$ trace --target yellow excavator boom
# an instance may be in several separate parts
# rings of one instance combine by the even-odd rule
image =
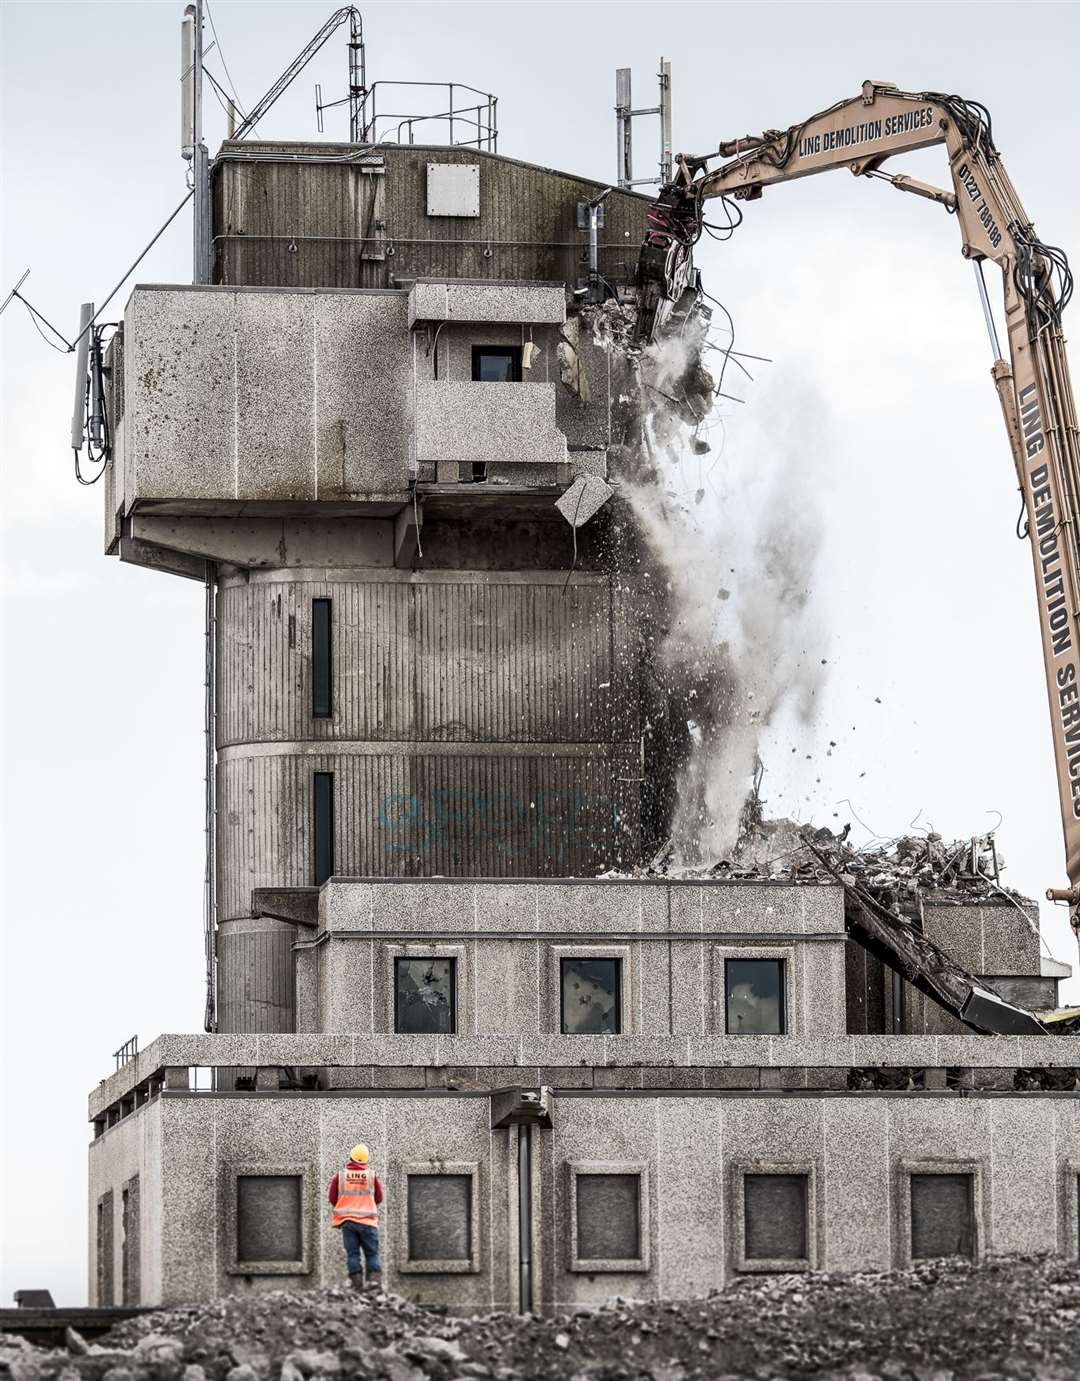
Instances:
[[[1049,899],[1069,902],[1072,925],[1080,937],[1080,554],[1076,521],[1080,510],[1080,442],[1060,316],[1071,294],[1072,280],[1064,253],[1039,241],[993,143],[989,113],[979,104],[941,93],[906,93],[887,83],[867,81],[861,93],[788,128],[726,141],[712,155],[677,157],[675,176],[652,209],[641,263],[639,333],[651,335],[695,285],[690,251],[703,223],[702,203],[708,198],[755,199],[772,184],[838,168],[890,181],[895,187],[938,203],[957,216],[964,256],[972,261],[994,356],[991,373],[1000,402],[1025,508],[1033,560],[1053,736],[1069,888],[1047,890]],[[951,177],[951,191],[880,171],[885,159],[930,145],[945,145]],[[1000,268],[1008,358],[1002,353],[982,274],[986,259]],[[717,157],[727,160],[710,171],[707,164]]]

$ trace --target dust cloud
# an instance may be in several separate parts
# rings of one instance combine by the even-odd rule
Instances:
[[[825,618],[814,589],[823,530],[822,489],[827,479],[826,428],[820,396],[791,366],[757,365],[765,373],[754,383],[729,365],[724,388],[746,399],[744,406],[722,402],[695,426],[681,403],[688,395],[680,386],[697,355],[697,342],[674,339],[649,349],[640,374],[650,404],[642,418],[640,465],[634,480],[622,486],[646,541],[668,576],[668,610],[659,656],[661,669],[685,707],[689,746],[679,774],[672,826],[673,864],[701,869],[732,856],[753,797],[767,731],[783,713],[801,735],[814,720],[825,673]],[[689,412],[704,413],[705,405],[697,402]]]

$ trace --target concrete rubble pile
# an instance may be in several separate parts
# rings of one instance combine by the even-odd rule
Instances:
[[[806,883],[839,881],[864,888],[895,908],[923,893],[933,892],[935,904],[969,904],[979,900],[1005,897],[1019,904],[1023,897],[1000,882],[1004,861],[991,834],[946,842],[937,832],[879,841],[857,847],[848,842],[850,825],[837,833],[826,827],[804,825],[787,818],[767,819],[750,810],[732,855],[705,868],[689,868],[673,865],[670,840],[637,875],[784,881]]]
[[[741,1280],[720,1295],[677,1303],[643,1303],[614,1298],[604,1307],[545,1320],[503,1314],[454,1319],[410,1305],[397,1296],[358,1297],[343,1290],[301,1295],[278,1292],[251,1294],[204,1307],[149,1314],[118,1327],[103,1344],[88,1344],[69,1330],[67,1349],[44,1350],[17,1339],[0,1344],[0,1369],[14,1381],[353,1381],[415,1381],[475,1378],[508,1381],[558,1377],[581,1381],[692,1381],[696,1378],[820,1378],[825,1381],[994,1381],[998,1378],[1061,1381],[1075,1376],[1080,1339],[1080,1264],[1032,1258],[976,1265],[958,1260],[927,1262],[910,1271],[885,1275],[787,1275]]]

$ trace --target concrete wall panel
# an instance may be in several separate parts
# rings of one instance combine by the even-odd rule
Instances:
[[[290,502],[406,495],[412,428],[410,388],[412,369],[404,293],[322,295],[302,292],[253,293],[220,288],[138,287],[130,299],[125,318],[127,349],[123,430],[128,472],[123,494],[128,507],[141,500]]]

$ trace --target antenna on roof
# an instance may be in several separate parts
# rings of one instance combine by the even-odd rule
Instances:
[[[323,102],[321,84],[315,85],[315,100],[318,131],[324,132],[323,111],[348,103],[349,108],[349,142],[354,143],[363,142],[363,108],[367,94],[366,69],[366,53],[363,35],[362,15],[352,7],[349,11],[350,28],[348,44],[348,95],[333,102]]]
[[[81,451],[85,440],[85,421],[87,409],[87,383],[91,327],[94,315],[94,303],[83,303],[80,309],[79,332],[76,349],[75,387],[71,431],[71,447],[77,453]]]
[[[181,44],[181,155],[190,164],[189,182],[194,194],[193,283],[205,284],[210,282],[209,186],[209,155],[203,139],[202,117],[203,39],[203,0],[196,0],[186,7],[182,21]]]
[[[671,62],[661,58],[658,72],[660,103],[655,107],[632,109],[631,92],[631,68],[621,68],[616,70],[617,183],[620,188],[630,188],[642,185],[668,184],[671,180],[673,167]],[[660,116],[660,155],[658,176],[634,179],[632,167],[632,118],[647,115]]]

